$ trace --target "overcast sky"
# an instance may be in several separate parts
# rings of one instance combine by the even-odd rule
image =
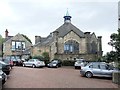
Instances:
[[[13,36],[19,33],[27,35],[32,41],[34,45],[35,34],[40,36],[45,37],[55,30],[64,23],[64,21],[63,17],[66,13],[68,7],[68,9],[69,13],[72,17],[71,21],[73,25],[74,25],[84,32],[95,32],[96,36],[102,36],[102,46],[104,53],[108,52],[112,50],[112,47],[107,44],[108,43],[110,39],[110,35],[113,33],[117,33],[118,23],[118,0],[103,0],[105,1],[99,0],[0,0],[0,33],[4,38],[5,36],[5,29],[8,29],[9,33],[9,35]]]

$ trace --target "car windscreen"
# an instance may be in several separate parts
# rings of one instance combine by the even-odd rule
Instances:
[[[7,64],[5,62],[1,61],[0,62],[2,64]]]
[[[32,60],[36,61],[40,61],[41,60],[35,59]]]
[[[6,63],[9,63],[9,60],[8,59],[4,59],[5,64]]]
[[[52,62],[51,63],[51,64],[55,64],[59,62],[54,61]]]
[[[112,70],[115,68],[111,65],[108,64],[106,65],[107,69]]]

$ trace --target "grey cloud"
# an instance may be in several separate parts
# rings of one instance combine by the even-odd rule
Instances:
[[[23,1],[19,0],[13,0],[8,2],[8,4],[13,13],[14,16],[12,18],[11,16],[4,19],[5,20],[0,21],[1,26],[0,29],[0,35],[3,31],[4,33],[5,28],[8,28],[9,32],[14,35],[18,33],[18,32],[21,33],[28,35],[33,41],[33,37],[36,35],[47,36],[48,34],[56,29],[64,23],[63,18],[63,17],[65,14],[68,7],[69,12],[72,17],[72,23],[76,26],[83,31],[88,31],[97,33],[97,35],[100,31],[103,32],[98,35],[102,35],[105,31],[109,33],[109,34],[112,32],[116,32],[117,26],[117,2],[80,2],[80,0],[74,0],[66,1],[64,0],[64,2],[59,0],[58,2],[58,0],[55,2],[47,2],[43,0],[38,0],[36,3],[35,0],[26,1],[28,0]],[[107,36],[102,36],[105,37]],[[51,0],[53,1],[55,0]]]

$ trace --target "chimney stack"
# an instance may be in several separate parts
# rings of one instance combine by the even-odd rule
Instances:
[[[8,32],[9,33],[7,29],[6,28],[5,34],[5,38],[9,37],[8,36]]]
[[[98,36],[98,51],[100,56],[102,56],[102,36]]]
[[[41,43],[41,36],[35,36],[35,44],[39,43],[40,41]]]

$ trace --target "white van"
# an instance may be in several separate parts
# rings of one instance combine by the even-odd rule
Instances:
[[[75,69],[81,69],[81,67],[84,67],[87,63],[85,59],[76,59],[75,63],[74,64]]]

